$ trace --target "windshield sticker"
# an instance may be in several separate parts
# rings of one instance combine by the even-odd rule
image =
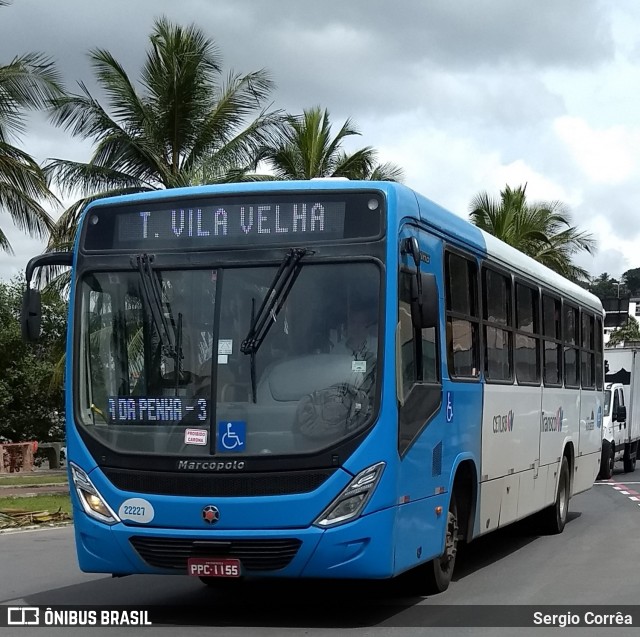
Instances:
[[[241,453],[245,451],[246,443],[246,421],[223,421],[218,423],[217,436],[217,450],[221,453]]]
[[[208,430],[192,429],[185,429],[185,436],[184,440],[185,444],[200,445],[207,445]]]
[[[352,361],[352,372],[366,373],[367,369],[366,370],[367,365],[366,361],[359,360],[356,360]]]
[[[228,355],[223,355],[219,354],[218,357],[218,364],[223,364],[221,365],[228,364]]]
[[[145,524],[149,523],[153,520],[155,513],[152,504],[143,498],[131,498],[124,501],[120,506],[118,513],[121,520],[130,520],[138,523]]]
[[[218,355],[233,355],[233,339],[220,339],[218,342]]]

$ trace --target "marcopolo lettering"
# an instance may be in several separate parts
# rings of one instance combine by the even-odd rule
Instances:
[[[177,464],[178,470],[189,471],[240,471],[245,469],[245,462],[240,460],[222,461],[218,461],[214,460],[210,461],[201,461],[179,460]]]

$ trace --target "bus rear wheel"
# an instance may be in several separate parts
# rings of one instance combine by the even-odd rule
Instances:
[[[569,463],[567,457],[563,456],[561,464],[555,503],[542,512],[542,521],[545,531],[552,534],[558,534],[563,532],[567,520],[568,514],[570,494],[570,480]]]

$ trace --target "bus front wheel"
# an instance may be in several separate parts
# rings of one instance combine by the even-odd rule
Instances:
[[[424,568],[425,582],[425,591],[429,594],[434,594],[444,592],[448,587],[451,581],[455,565],[458,548],[459,538],[459,521],[455,493],[452,493],[448,512],[445,545],[444,553],[439,557],[426,564]]]

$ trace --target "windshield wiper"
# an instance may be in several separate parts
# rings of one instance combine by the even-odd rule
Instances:
[[[281,263],[259,309],[255,313],[255,302],[252,306],[252,314],[249,332],[241,344],[240,351],[251,356],[251,378],[253,402],[256,403],[256,380],[255,357],[257,353],[284,304],[301,270],[302,266],[300,262],[305,255],[314,253],[306,248],[291,248]]]
[[[180,362],[182,358],[182,314],[178,314],[178,329],[176,330],[172,317],[167,318],[163,310],[162,293],[158,277],[152,266],[153,256],[145,253],[131,258],[132,264],[140,273],[144,299],[159,337],[162,349],[166,356],[170,357],[174,360],[175,378],[177,391],[180,375]]]

